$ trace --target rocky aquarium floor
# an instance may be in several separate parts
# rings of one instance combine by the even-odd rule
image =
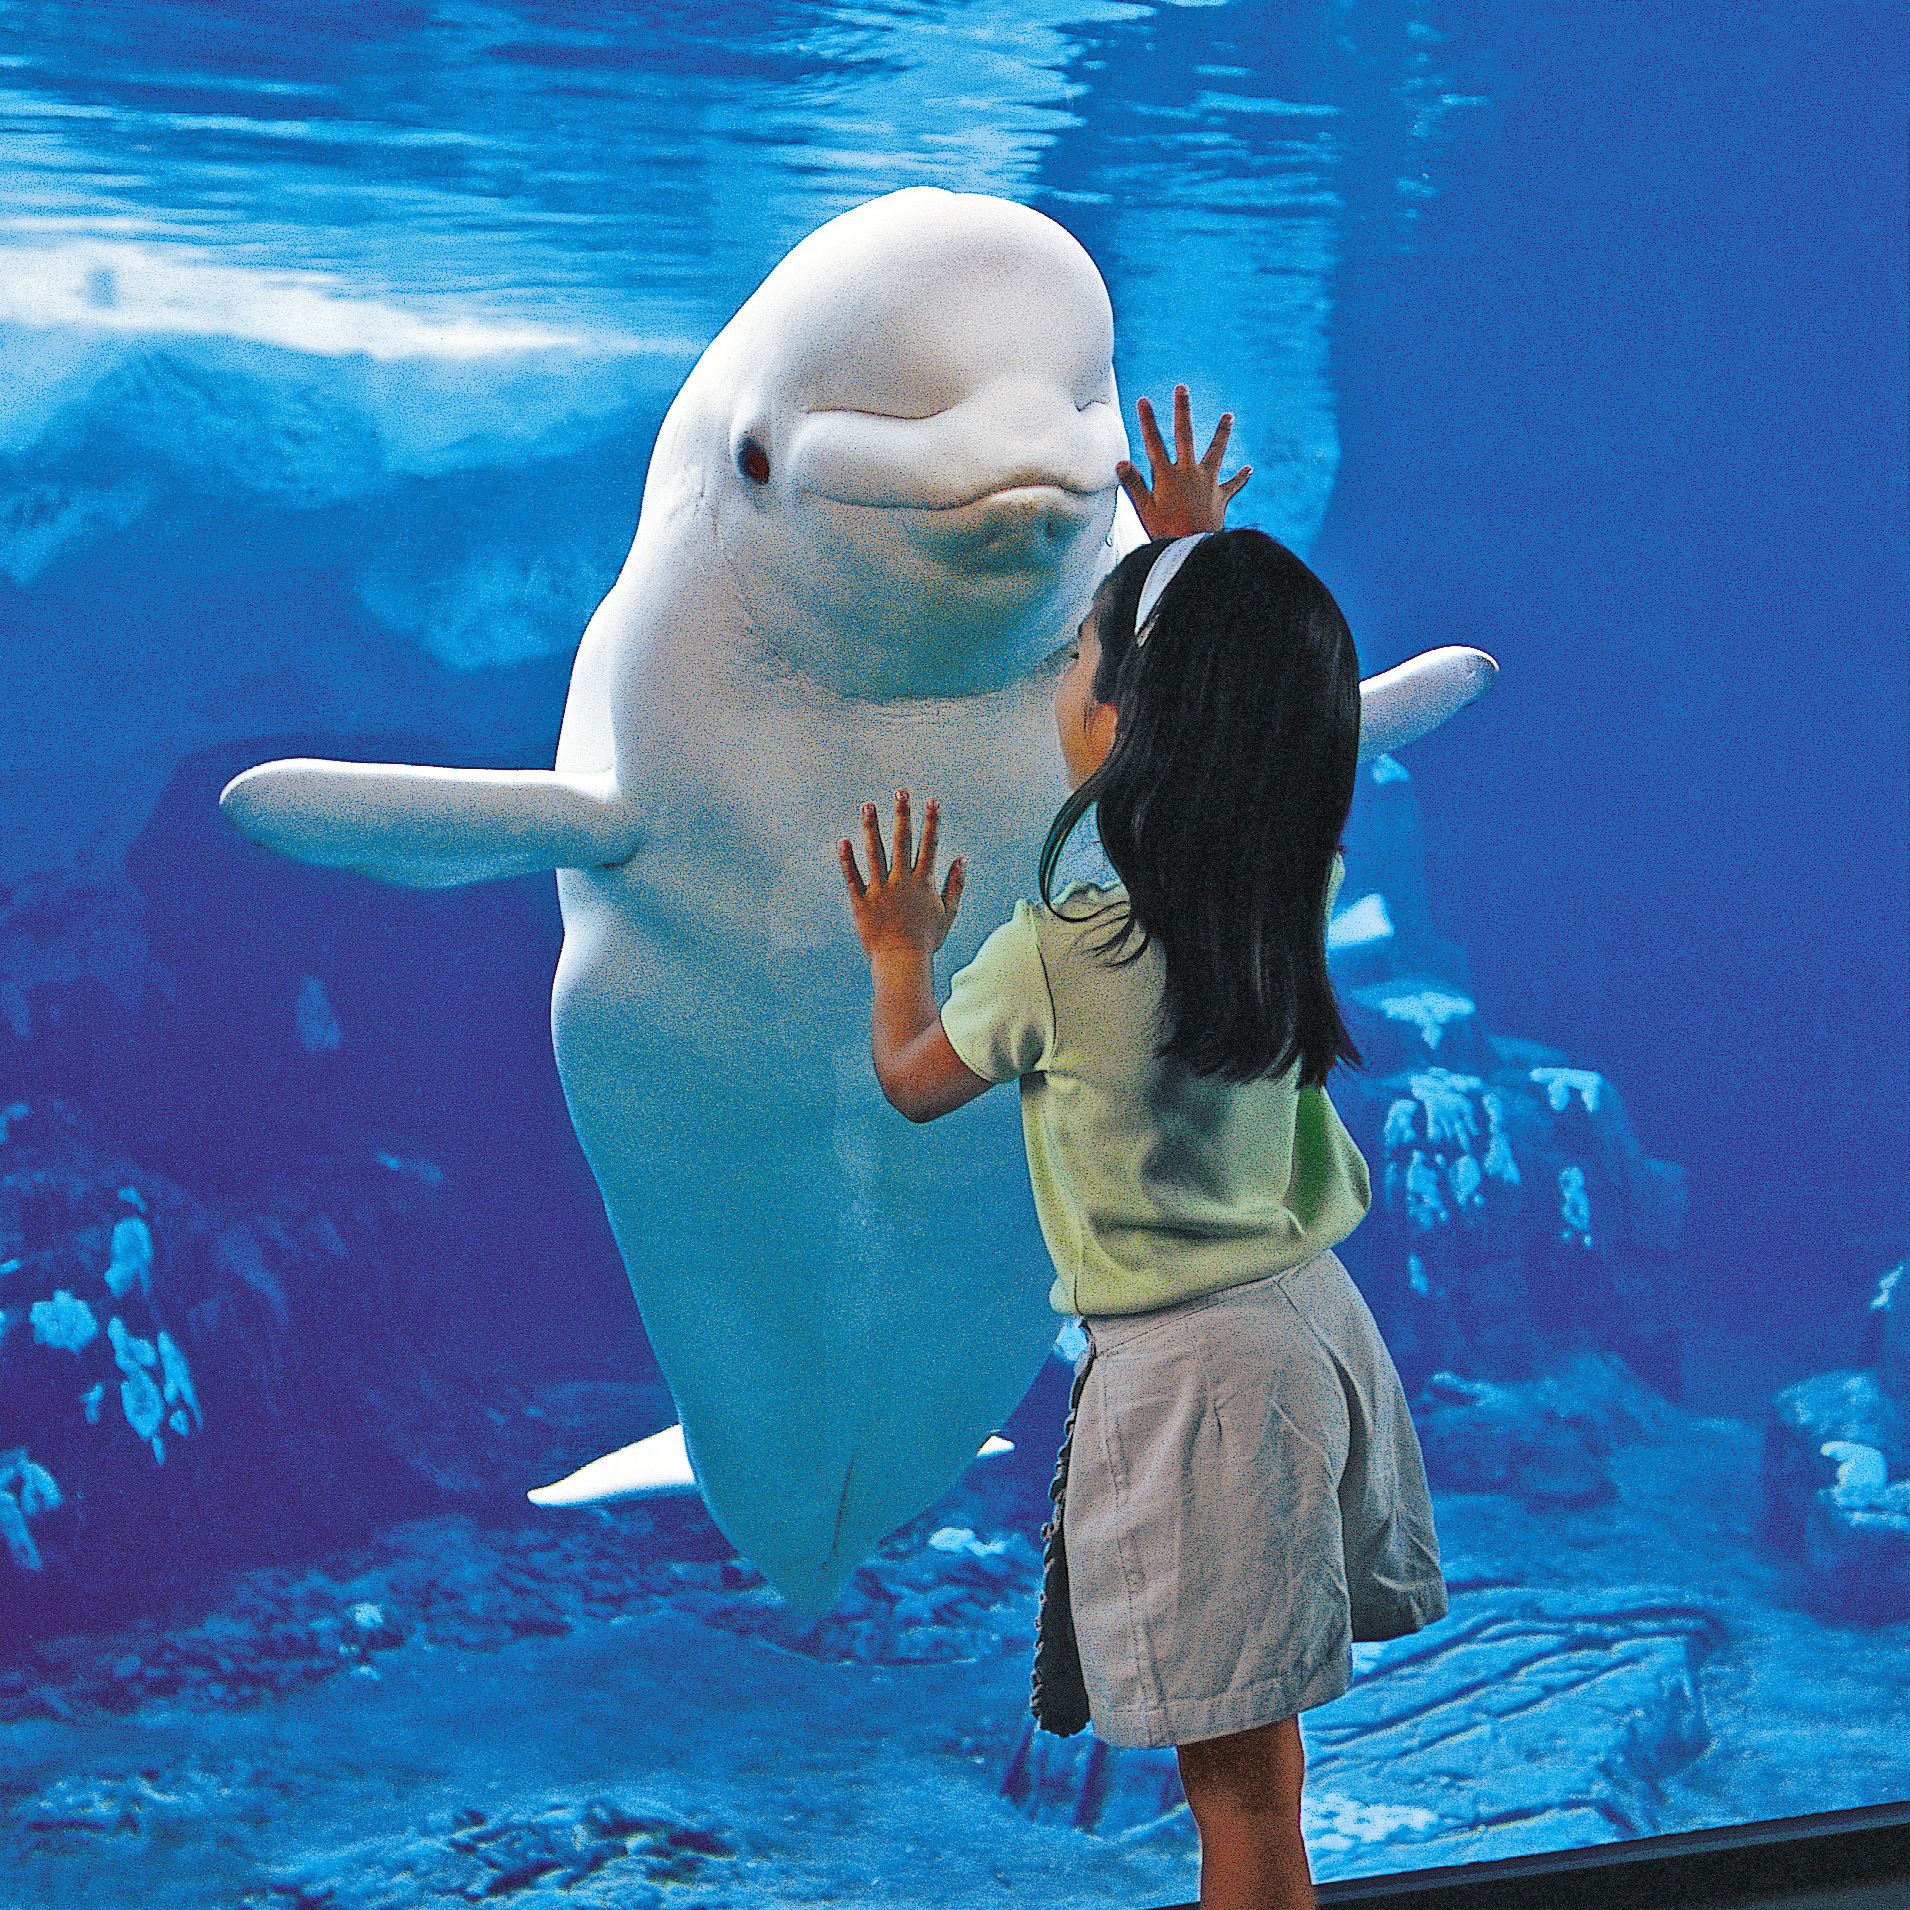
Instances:
[[[925,1521],[869,1566],[831,1622],[801,1634],[733,1562],[639,1558],[644,1516],[601,1513],[488,1528],[459,1517],[423,1522],[314,1572],[255,1572],[198,1621],[45,1647],[0,1674],[0,1907],[88,1904],[363,1910],[469,1902],[717,1910],[764,1906],[1168,1905],[1194,1895],[1196,1848],[1168,1752],[1110,1753],[1090,1738],[1028,1740],[1024,1725],[1037,1558],[1026,1538]],[[1306,1716],[1309,1839],[1320,1880],[1884,1801],[1910,1795],[1910,1627],[1830,1628],[1799,1610],[1789,1572],[1756,1552],[1757,1434],[1744,1422],[1673,1414],[1660,1434],[1611,1454],[1616,1500],[1571,1512],[1470,1492],[1438,1497],[1452,1614],[1416,1637],[1357,1650],[1354,1690]]]

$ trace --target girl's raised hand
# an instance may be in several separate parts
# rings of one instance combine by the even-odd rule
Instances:
[[[911,952],[929,955],[941,946],[955,918],[965,878],[965,859],[956,858],[939,893],[934,885],[934,864],[939,826],[939,806],[935,798],[928,799],[919,853],[912,852],[909,791],[896,791],[893,853],[885,854],[873,802],[863,804],[861,817],[870,877],[864,882],[850,839],[841,839],[839,852],[858,938],[871,962],[886,953]]]
[[[1150,539],[1183,536],[1223,529],[1228,504],[1251,476],[1252,466],[1244,466],[1223,485],[1216,477],[1232,430],[1233,414],[1223,412],[1206,454],[1194,459],[1190,393],[1184,383],[1174,390],[1175,457],[1170,460],[1149,400],[1143,396],[1136,403],[1142,437],[1152,470],[1152,487],[1143,482],[1137,467],[1123,459],[1115,469]]]

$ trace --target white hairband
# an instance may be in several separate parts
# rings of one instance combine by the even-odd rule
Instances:
[[[1150,567],[1142,586],[1136,608],[1134,641],[1136,648],[1144,644],[1164,593],[1194,549],[1213,532],[1204,532],[1176,539],[1160,552]]]

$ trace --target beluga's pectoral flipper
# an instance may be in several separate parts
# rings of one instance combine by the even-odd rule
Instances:
[[[440,887],[560,869],[597,867],[626,861],[639,844],[633,806],[617,789],[614,772],[466,769],[292,758],[260,764],[235,778],[220,795],[221,810],[247,838],[295,859],[412,887]]]
[[[1365,762],[1408,745],[1433,730],[1492,686],[1499,666],[1487,652],[1467,646],[1444,646],[1421,653],[1362,682],[1359,760]]]

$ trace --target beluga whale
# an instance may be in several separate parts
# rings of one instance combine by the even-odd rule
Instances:
[[[426,888],[554,870],[565,932],[550,999],[556,1068],[679,1422],[531,1496],[566,1504],[694,1486],[728,1539],[801,1614],[823,1613],[861,1560],[953,1485],[1029,1388],[1056,1336],[1012,1096],[985,1096],[930,1126],[911,1126],[884,1101],[870,1065],[868,970],[842,912],[835,847],[869,798],[905,785],[939,795],[945,843],[967,857],[966,905],[942,960],[957,966],[1033,884],[1038,845],[1067,790],[1049,708],[1067,645],[1102,574],[1144,536],[1114,477],[1128,447],[1115,380],[1110,297],[1087,251],[1054,220],[993,196],[912,187],[849,209],[797,243],[704,351],[668,410],[655,443],[629,557],[580,638],[552,769],[464,769],[287,758],[246,770],[222,792],[222,809],[247,837],[298,859]],[[1491,659],[1456,646],[1426,653],[1364,685],[1362,754],[1398,747],[1448,717],[1490,682]]]

